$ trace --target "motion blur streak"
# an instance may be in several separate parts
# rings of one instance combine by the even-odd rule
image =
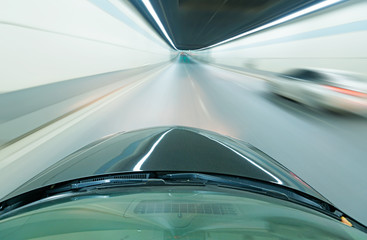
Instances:
[[[119,95],[103,107],[98,109],[27,154],[0,171],[0,180],[8,183],[2,186],[0,194],[3,196],[37,173],[79,148],[106,135],[122,131],[126,131],[155,126],[179,125],[195,127],[209,130],[241,139],[254,145],[286,166],[317,190],[323,193],[326,197],[356,218],[366,223],[365,206],[366,192],[359,189],[367,184],[365,173],[367,164],[365,160],[366,152],[367,120],[356,116],[340,116],[314,110],[272,95],[267,91],[265,82],[257,78],[225,70],[201,63],[185,55],[186,61],[181,57],[153,74],[126,94]],[[20,169],[27,169],[19,176]],[[350,198],[354,203],[350,205]],[[207,112],[203,111],[203,106]]]
[[[339,92],[345,94],[361,97],[366,97],[367,95],[367,94],[356,91],[351,90],[337,87],[333,86],[325,86],[325,87],[337,92]]]
[[[149,0],[143,0],[143,2],[149,12],[152,16],[163,33],[166,38],[169,42],[173,48],[177,50],[177,49],[173,43],[170,37],[169,36],[160,20],[155,11]]]
[[[342,1],[338,4],[277,26],[204,51],[179,52],[174,50],[147,23],[128,0],[90,1],[65,0],[61,1],[39,0],[35,1],[5,0],[0,2],[0,61],[1,65],[0,114],[0,167],[0,198],[4,196],[72,152],[104,136],[118,132],[157,126],[180,125],[205,129],[234,137],[248,142],[281,163],[347,213],[367,225],[366,187],[367,125],[366,118],[352,115],[343,116],[309,108],[269,93],[265,83],[259,73],[279,73],[292,68],[311,68],[332,69],[367,76],[367,64],[367,0]],[[141,164],[136,167],[137,171],[146,158],[142,156]]]

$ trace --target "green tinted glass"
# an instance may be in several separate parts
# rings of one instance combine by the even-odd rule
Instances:
[[[367,235],[343,224],[318,212],[285,201],[251,193],[233,191],[233,194],[203,191],[188,191],[186,186],[185,191],[174,190],[168,190],[153,192],[130,193],[125,195],[103,195],[78,198],[76,197],[62,203],[40,207],[0,221],[0,239],[117,239],[196,239],[200,240],[221,239],[250,239],[254,240],[281,239],[367,239]]]

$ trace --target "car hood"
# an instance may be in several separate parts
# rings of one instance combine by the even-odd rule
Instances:
[[[3,199],[5,200],[23,193],[42,187],[58,183],[81,178],[110,174],[147,171],[174,172],[192,172],[221,174],[248,178],[280,185],[304,192],[327,202],[325,198],[290,171],[273,159],[250,144],[212,132],[193,128],[173,126],[175,127],[158,127],[117,134],[102,139],[86,146],[70,155],[39,174]]]

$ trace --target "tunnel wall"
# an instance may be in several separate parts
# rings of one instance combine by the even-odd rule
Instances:
[[[88,1],[79,1],[69,0],[57,1],[39,0],[35,1],[5,0],[0,2],[0,60],[1,78],[0,93],[8,92],[81,77],[114,71],[135,68],[169,61],[176,54],[144,21],[128,2],[115,0],[105,1],[92,0]]]
[[[205,51],[198,51],[193,53],[196,57],[209,62],[224,65],[245,68],[252,68],[274,72],[281,72],[288,69],[301,67],[314,68],[335,69],[365,75],[367,75],[367,49],[366,45],[367,41],[367,1],[354,0],[356,1],[348,1],[283,24],[213,48]]]

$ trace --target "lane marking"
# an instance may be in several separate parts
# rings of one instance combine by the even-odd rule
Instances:
[[[188,77],[190,80],[191,85],[194,90],[195,94],[196,92],[195,96],[197,97],[199,104],[202,109],[202,110],[206,116],[206,118],[210,119],[211,118],[209,112],[206,107],[202,99],[199,94],[200,92],[197,88],[194,83],[194,81],[188,71],[186,67],[184,66],[185,71],[188,76]]]

